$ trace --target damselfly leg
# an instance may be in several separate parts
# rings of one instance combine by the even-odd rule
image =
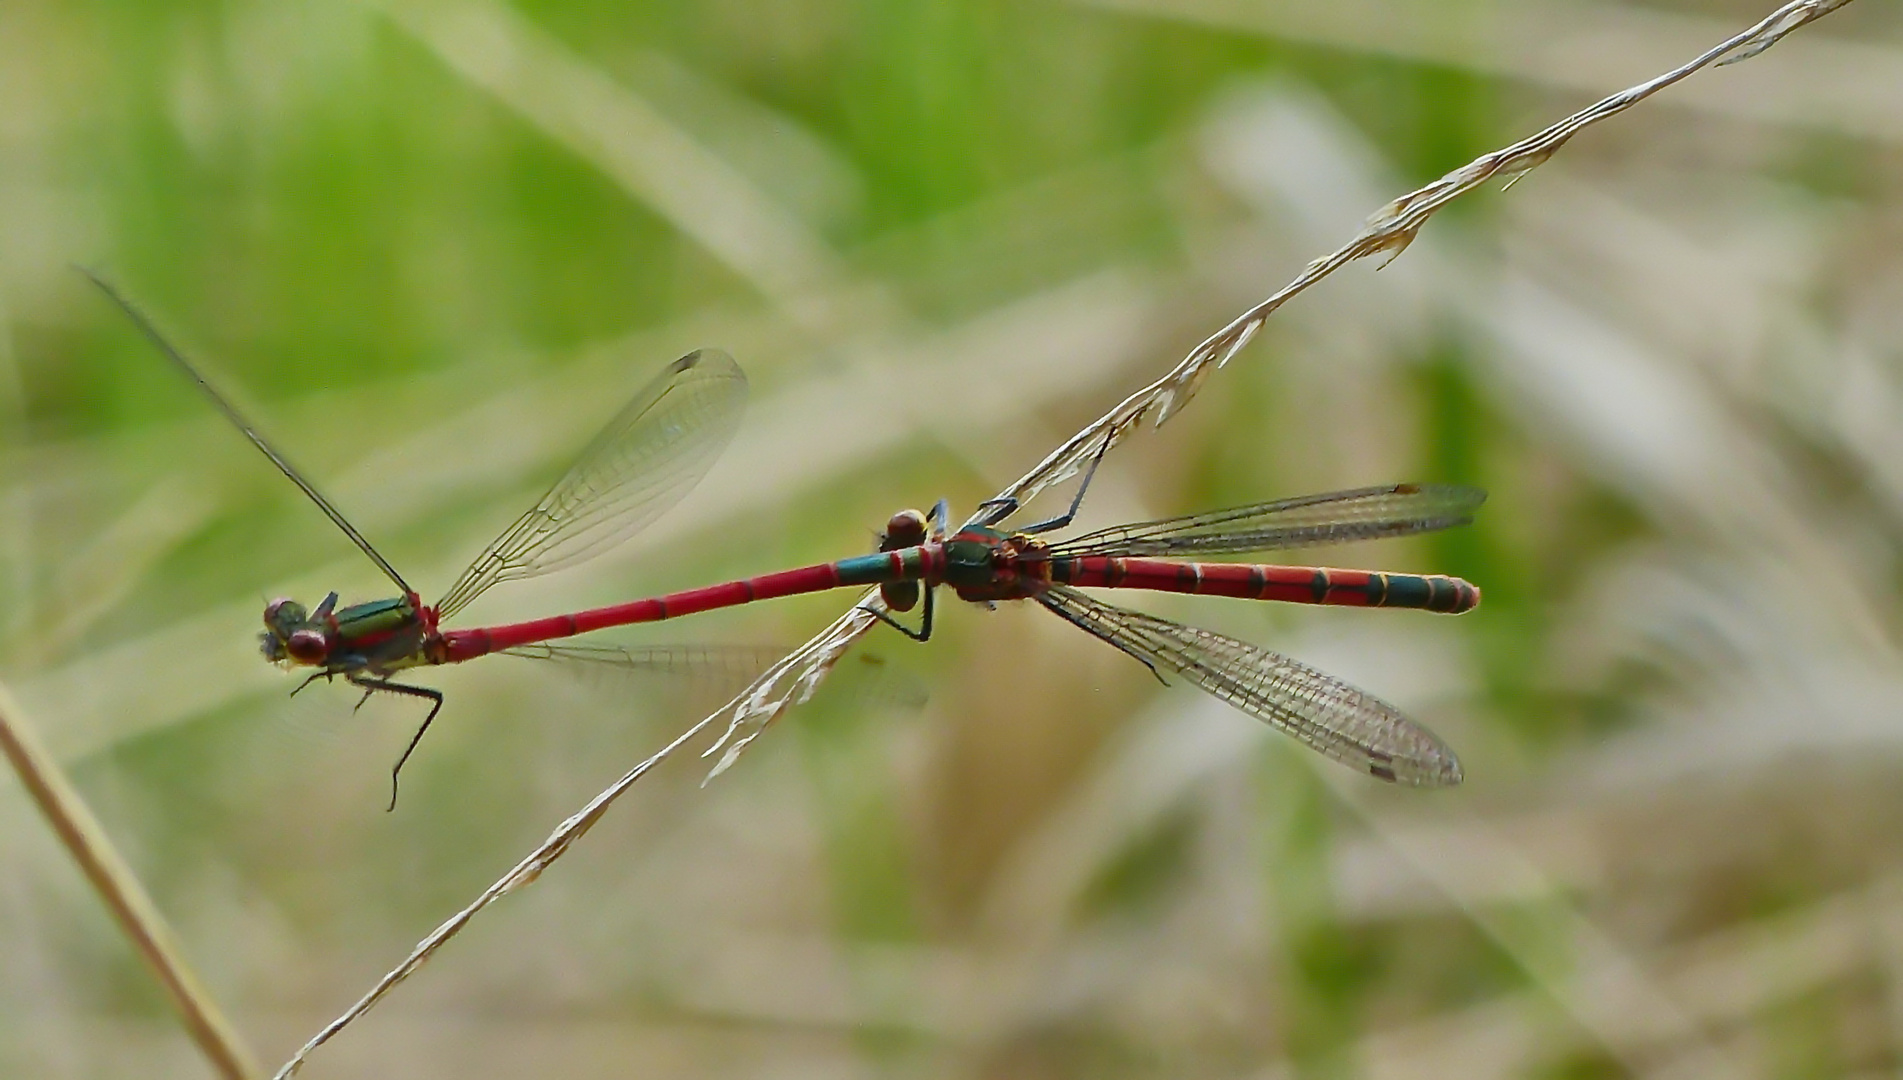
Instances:
[[[391,797],[387,810],[393,812],[397,800],[400,771],[443,706],[444,696],[440,691],[425,687],[403,684],[384,678],[353,672],[344,676],[352,685],[365,690],[365,697],[358,702],[359,709],[375,691],[423,699],[432,702],[430,710],[409,741],[391,771]]]
[[[1028,535],[1034,535],[1067,527],[1079,511],[1088,488],[1100,463],[1111,445],[1107,437],[1092,456],[1070,505],[1063,514],[1019,527],[1016,532]],[[978,505],[981,513],[974,523],[989,527],[995,526],[1018,511],[1022,504],[1016,497],[988,499]]]

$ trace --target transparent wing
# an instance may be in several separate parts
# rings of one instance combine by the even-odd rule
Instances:
[[[677,503],[705,473],[736,431],[747,393],[746,379],[731,356],[717,349],[701,349],[673,362],[618,413],[541,500],[487,547],[437,605],[439,617],[447,618],[497,583],[539,575],[574,564],[635,533]]]
[[[560,644],[546,643],[504,650],[506,654],[558,664],[587,674],[606,673],[641,678],[650,676],[691,686],[694,690],[732,698],[790,651],[784,646],[720,645],[672,645],[637,647],[602,644]],[[860,652],[853,659],[844,692],[860,704],[917,712],[930,698],[923,683],[914,673],[892,666],[879,656]]]
[[[159,330],[151,320],[105,279],[86,267],[76,268],[125,313],[156,348],[202,391],[218,410],[293,483],[372,561],[407,595],[413,592],[393,567],[325,496],[271,444],[229,400],[211,384]]]
[[[561,644],[545,643],[502,650],[505,654],[554,664],[590,675],[603,673],[640,678],[650,676],[667,681],[678,681],[705,692],[729,696],[739,692],[787,652],[784,647],[735,645],[669,645],[638,647],[601,644]]]
[[[1101,555],[1127,556],[1266,551],[1418,533],[1469,524],[1487,494],[1477,488],[1456,485],[1398,484],[1307,496],[1105,529],[1050,544],[1051,553],[1064,556]]]
[[[1460,783],[1462,770],[1452,750],[1430,731],[1409,720],[1387,703],[1288,657],[1221,635],[1103,603],[1065,586],[1055,585],[1037,597],[1040,603],[1079,627],[1157,669],[1179,673],[1199,687],[1283,731],[1333,759],[1386,781],[1419,786],[1449,786]]]

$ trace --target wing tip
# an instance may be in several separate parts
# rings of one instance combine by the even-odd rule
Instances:
[[[729,353],[719,347],[707,346],[692,350],[671,363],[666,369],[666,374],[675,375],[699,368],[717,369],[722,372],[741,373],[738,363]]]
[[[1366,771],[1375,778],[1398,785],[1426,788],[1446,788],[1460,785],[1464,779],[1464,770],[1452,752],[1444,749],[1436,752],[1399,758],[1385,753],[1373,752],[1366,763]]]

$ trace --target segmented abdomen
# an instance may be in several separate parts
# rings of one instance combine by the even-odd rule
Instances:
[[[1455,615],[1472,609],[1481,601],[1479,588],[1457,577],[1329,568],[1252,564],[1202,563],[1159,559],[1094,556],[1051,560],[1051,580],[1076,586],[1142,589],[1326,605],[1412,608]]]

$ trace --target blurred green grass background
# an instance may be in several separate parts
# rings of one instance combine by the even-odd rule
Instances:
[[[1903,88],[1903,28],[1893,8],[1856,4],[1749,63],[1701,77],[1582,137],[1511,193],[1470,197],[1381,274],[1357,266],[1297,300],[1168,427],[1138,436],[1106,461],[1085,526],[1405,478],[1480,483],[1494,495],[1471,530],[1325,553],[1333,563],[1461,574],[1485,587],[1486,606],[1463,619],[1157,598],[1141,606],[1281,649],[1395,700],[1460,748],[1470,781],[1454,793],[1393,792],[1322,761],[1035,611],[951,609],[929,648],[876,634],[878,668],[853,670],[707,788],[692,758],[661,769],[543,881],[491,914],[307,1069],[306,1076],[561,1076],[1882,1076],[1903,1066],[1898,533],[1903,524]],[[608,559],[486,597],[470,619],[517,618],[865,551],[891,511],[947,495],[962,512],[1358,227],[1385,200],[1723,39],[1769,10],[1737,0],[1661,4],[1124,0],[1045,4],[798,0],[697,5],[251,2],[70,5],[8,0],[0,14],[0,667],[179,929],[212,988],[268,1059],[279,1059],[603,785],[712,705],[703,688],[581,684],[506,658],[428,676],[451,700],[409,771],[399,812],[382,813],[386,769],[416,719],[400,703],[300,702],[254,652],[262,599],[381,596],[380,578],[67,267],[96,266],[136,297],[428,595],[440,590],[637,385],[688,348],[721,345],[747,368],[755,393],[743,436],[689,502]],[[11,783],[0,802],[0,1075],[203,1075],[164,1002]],[[629,632],[615,641],[797,643],[844,604],[832,595]],[[931,689],[923,711],[889,707],[907,679]]]

